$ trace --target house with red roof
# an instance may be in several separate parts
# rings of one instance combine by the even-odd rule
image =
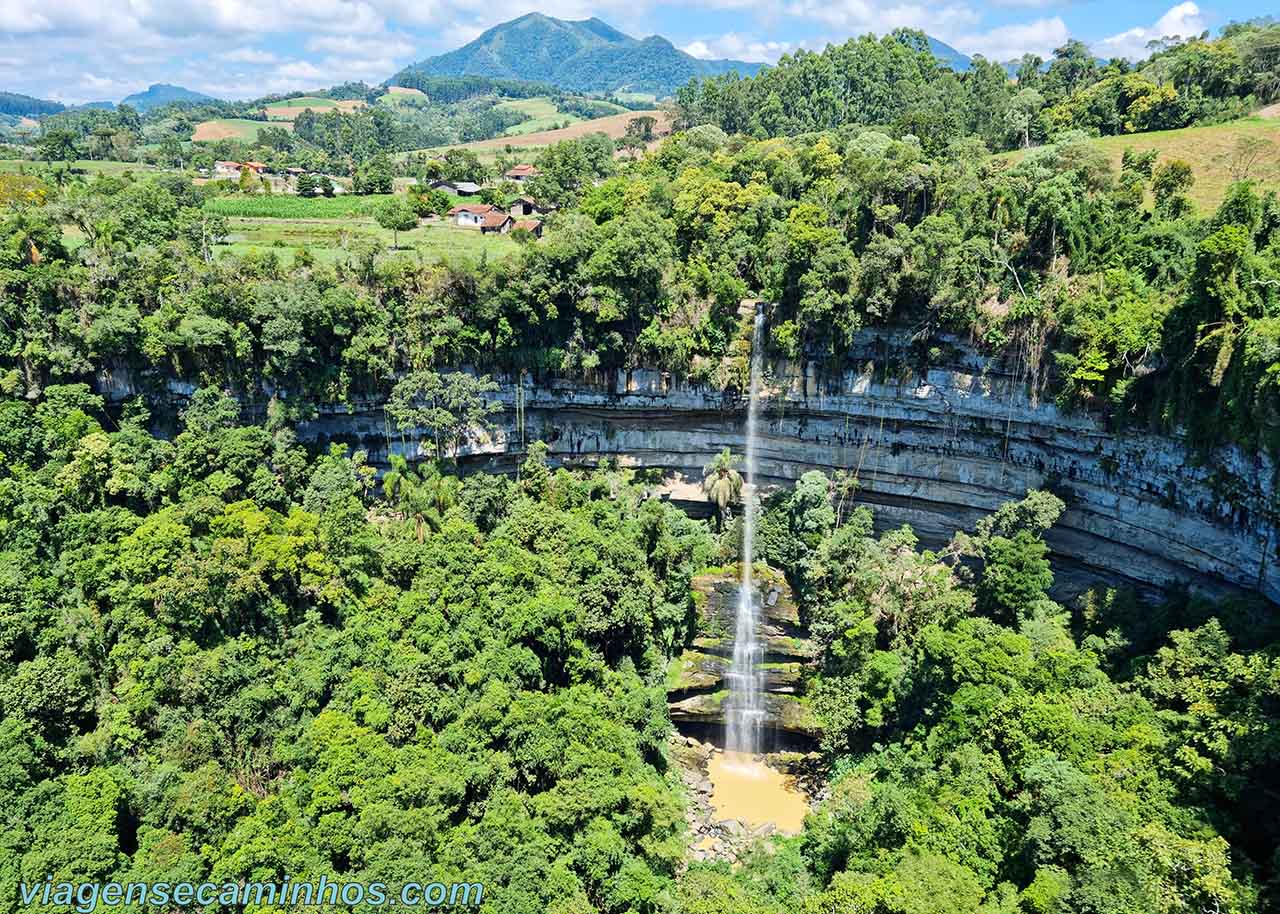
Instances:
[[[517,164],[505,172],[504,177],[515,182],[520,183],[538,177],[540,173],[536,167],[530,164]]]
[[[487,204],[462,204],[449,209],[448,216],[460,227],[479,228],[482,233],[505,233],[509,231],[514,220],[504,209]]]

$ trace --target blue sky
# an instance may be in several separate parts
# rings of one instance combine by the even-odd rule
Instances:
[[[522,0],[209,0],[178,4],[165,0],[0,0],[0,89],[71,101],[116,100],[153,82],[172,82],[225,98],[247,98],[273,92],[325,87],[351,78],[380,83],[406,63],[456,47],[492,25],[534,10],[571,20],[595,15],[633,36],[661,34],[696,56],[770,61],[798,47],[814,49],[867,32],[882,33],[898,26],[920,28],[963,51],[1005,61],[1028,51],[1046,55],[1068,37],[1083,39],[1101,56],[1141,57],[1149,39],[1218,29],[1227,22],[1272,12],[1258,2],[1215,0],[1105,2],[1101,0],[705,0],[677,3],[658,0],[548,0],[536,7]]]

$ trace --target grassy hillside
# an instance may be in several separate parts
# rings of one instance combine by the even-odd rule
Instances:
[[[117,176],[127,173],[132,173],[136,175],[153,174],[176,170],[159,168],[155,166],[134,162],[105,160],[86,160],[82,159],[64,163],[57,163],[59,168],[66,166],[74,173]],[[49,167],[45,162],[25,159],[0,160],[0,173],[16,173],[39,174],[47,171]]]
[[[417,89],[394,86],[390,86],[386,94],[377,99],[378,104],[393,108],[401,107],[407,104],[424,104],[429,102],[428,96],[423,92]]]
[[[285,262],[291,262],[296,251],[305,248],[321,261],[331,262],[362,242],[377,241],[387,245],[392,243],[393,235],[368,217],[340,219],[300,218],[287,219],[234,217],[229,220],[230,235],[219,249],[239,253],[275,251]],[[485,253],[492,258],[515,251],[517,243],[507,235],[483,234],[473,229],[462,228],[439,221],[428,221],[411,230],[399,233],[398,240],[401,253],[413,252],[429,261],[452,261],[462,258],[474,259]]]
[[[576,115],[559,112],[551,98],[537,97],[536,98],[512,100],[497,105],[498,109],[514,111],[527,115],[530,119],[506,130],[503,136],[513,136],[533,133],[556,128],[567,121],[571,124],[584,120]]]
[[[1255,116],[1225,124],[1098,138],[1093,142],[1105,152],[1118,172],[1124,150],[1131,147],[1136,151],[1157,150],[1160,160],[1181,159],[1191,165],[1196,180],[1190,195],[1198,208],[1206,212],[1217,207],[1232,181],[1232,158],[1242,140],[1255,137],[1270,140],[1274,145],[1258,159],[1249,176],[1266,188],[1280,189],[1280,118]],[[1026,150],[1003,154],[1012,162],[1026,156]]]
[[[392,195],[376,195],[360,196],[347,194],[333,197],[314,197],[310,198],[283,194],[244,196],[238,195],[212,198],[205,203],[205,210],[227,216],[290,219],[298,218],[327,219],[371,215],[379,203]]]
[[[613,95],[620,100],[629,104],[644,104],[652,106],[659,100],[653,93],[635,92],[618,92]]]

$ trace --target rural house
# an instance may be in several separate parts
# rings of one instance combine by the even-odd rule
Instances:
[[[462,204],[451,209],[448,214],[458,226],[479,228],[482,233],[507,233],[511,228],[513,220],[509,214],[497,207],[487,204]]]
[[[503,174],[508,179],[520,183],[538,177],[540,173],[536,167],[530,164],[517,164]]]
[[[515,221],[512,230],[521,229],[530,232],[534,237],[541,238],[543,231],[543,223],[539,220],[529,219]]]

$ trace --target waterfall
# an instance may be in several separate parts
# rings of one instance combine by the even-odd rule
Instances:
[[[760,734],[764,717],[762,665],[763,649],[759,641],[759,606],[753,580],[754,540],[756,520],[757,429],[763,342],[764,312],[762,305],[757,305],[754,323],[750,364],[749,398],[746,424],[743,533],[741,555],[741,574],[736,611],[735,633],[726,712],[727,729],[726,750],[754,755],[760,751]]]

